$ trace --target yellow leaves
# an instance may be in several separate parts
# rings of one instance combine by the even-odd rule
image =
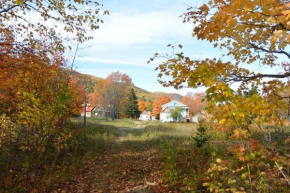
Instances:
[[[236,138],[238,138],[240,135],[240,133],[236,128],[233,132],[233,136]]]
[[[273,17],[268,17],[268,19],[267,20],[270,25],[275,24],[277,22],[275,18]]]
[[[16,4],[22,4],[23,2],[23,0],[16,0]]]
[[[242,55],[246,55],[247,54],[247,50],[243,49],[240,51]]]
[[[241,177],[244,179],[248,178],[249,174],[249,172],[244,172],[246,173],[242,173]]]
[[[217,163],[221,163],[222,160],[219,158],[217,159],[216,160]]]
[[[206,4],[204,4],[199,8],[206,16],[208,14],[209,8]]]
[[[221,119],[219,122],[220,124],[224,124],[226,121],[226,119]]]
[[[232,16],[229,16],[226,22],[228,26],[231,25],[233,18]]]

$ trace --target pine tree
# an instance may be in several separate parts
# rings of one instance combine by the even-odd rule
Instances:
[[[130,92],[129,92],[127,105],[125,107],[125,112],[124,110],[125,115],[129,116],[131,118],[137,118],[139,117],[141,113],[138,108],[138,103],[136,95],[133,88],[132,87]]]
[[[207,140],[206,128],[203,123],[204,122],[200,121],[199,126],[197,129],[197,133],[195,137],[192,138],[196,141],[195,142],[196,147],[200,148],[204,146],[208,139]]]

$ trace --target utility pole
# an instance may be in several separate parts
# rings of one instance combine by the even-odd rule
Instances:
[[[85,100],[84,105],[84,127],[86,127],[86,114],[87,102]]]

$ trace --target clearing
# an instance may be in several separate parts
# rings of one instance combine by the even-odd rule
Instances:
[[[60,170],[58,174],[54,173],[51,177],[47,177],[42,187],[42,191],[62,192],[162,192],[186,190],[190,191],[193,185],[193,179],[187,174],[190,170],[190,153],[187,160],[178,160],[178,154],[185,150],[184,146],[192,146],[193,141],[191,137],[195,133],[196,124],[188,123],[180,123],[162,124],[155,122],[146,122],[126,120],[104,121],[93,119],[88,119],[87,135],[90,146],[86,149],[86,153],[83,157],[82,167],[77,159],[74,164],[78,167],[71,166],[67,171]],[[182,161],[186,161],[184,167],[180,167]],[[192,180],[189,184],[187,180]],[[186,179],[183,178],[186,174]]]

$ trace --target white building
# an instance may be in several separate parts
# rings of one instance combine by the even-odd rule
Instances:
[[[151,119],[151,112],[144,110],[141,114],[139,118],[139,120],[141,120],[150,121]]]
[[[175,109],[177,107],[181,107],[182,109],[181,113],[182,117],[180,120],[176,120],[179,121],[180,121],[184,119],[189,119],[189,110],[188,106],[179,102],[175,100],[172,101],[166,104],[162,105],[162,110],[160,114],[160,121],[163,122],[169,122],[174,120],[170,117],[170,109]]]
[[[92,114],[92,109],[93,111],[94,107],[86,107],[86,117],[90,117],[94,116]],[[80,115],[83,117],[85,114],[85,109],[84,108],[80,110]]]

